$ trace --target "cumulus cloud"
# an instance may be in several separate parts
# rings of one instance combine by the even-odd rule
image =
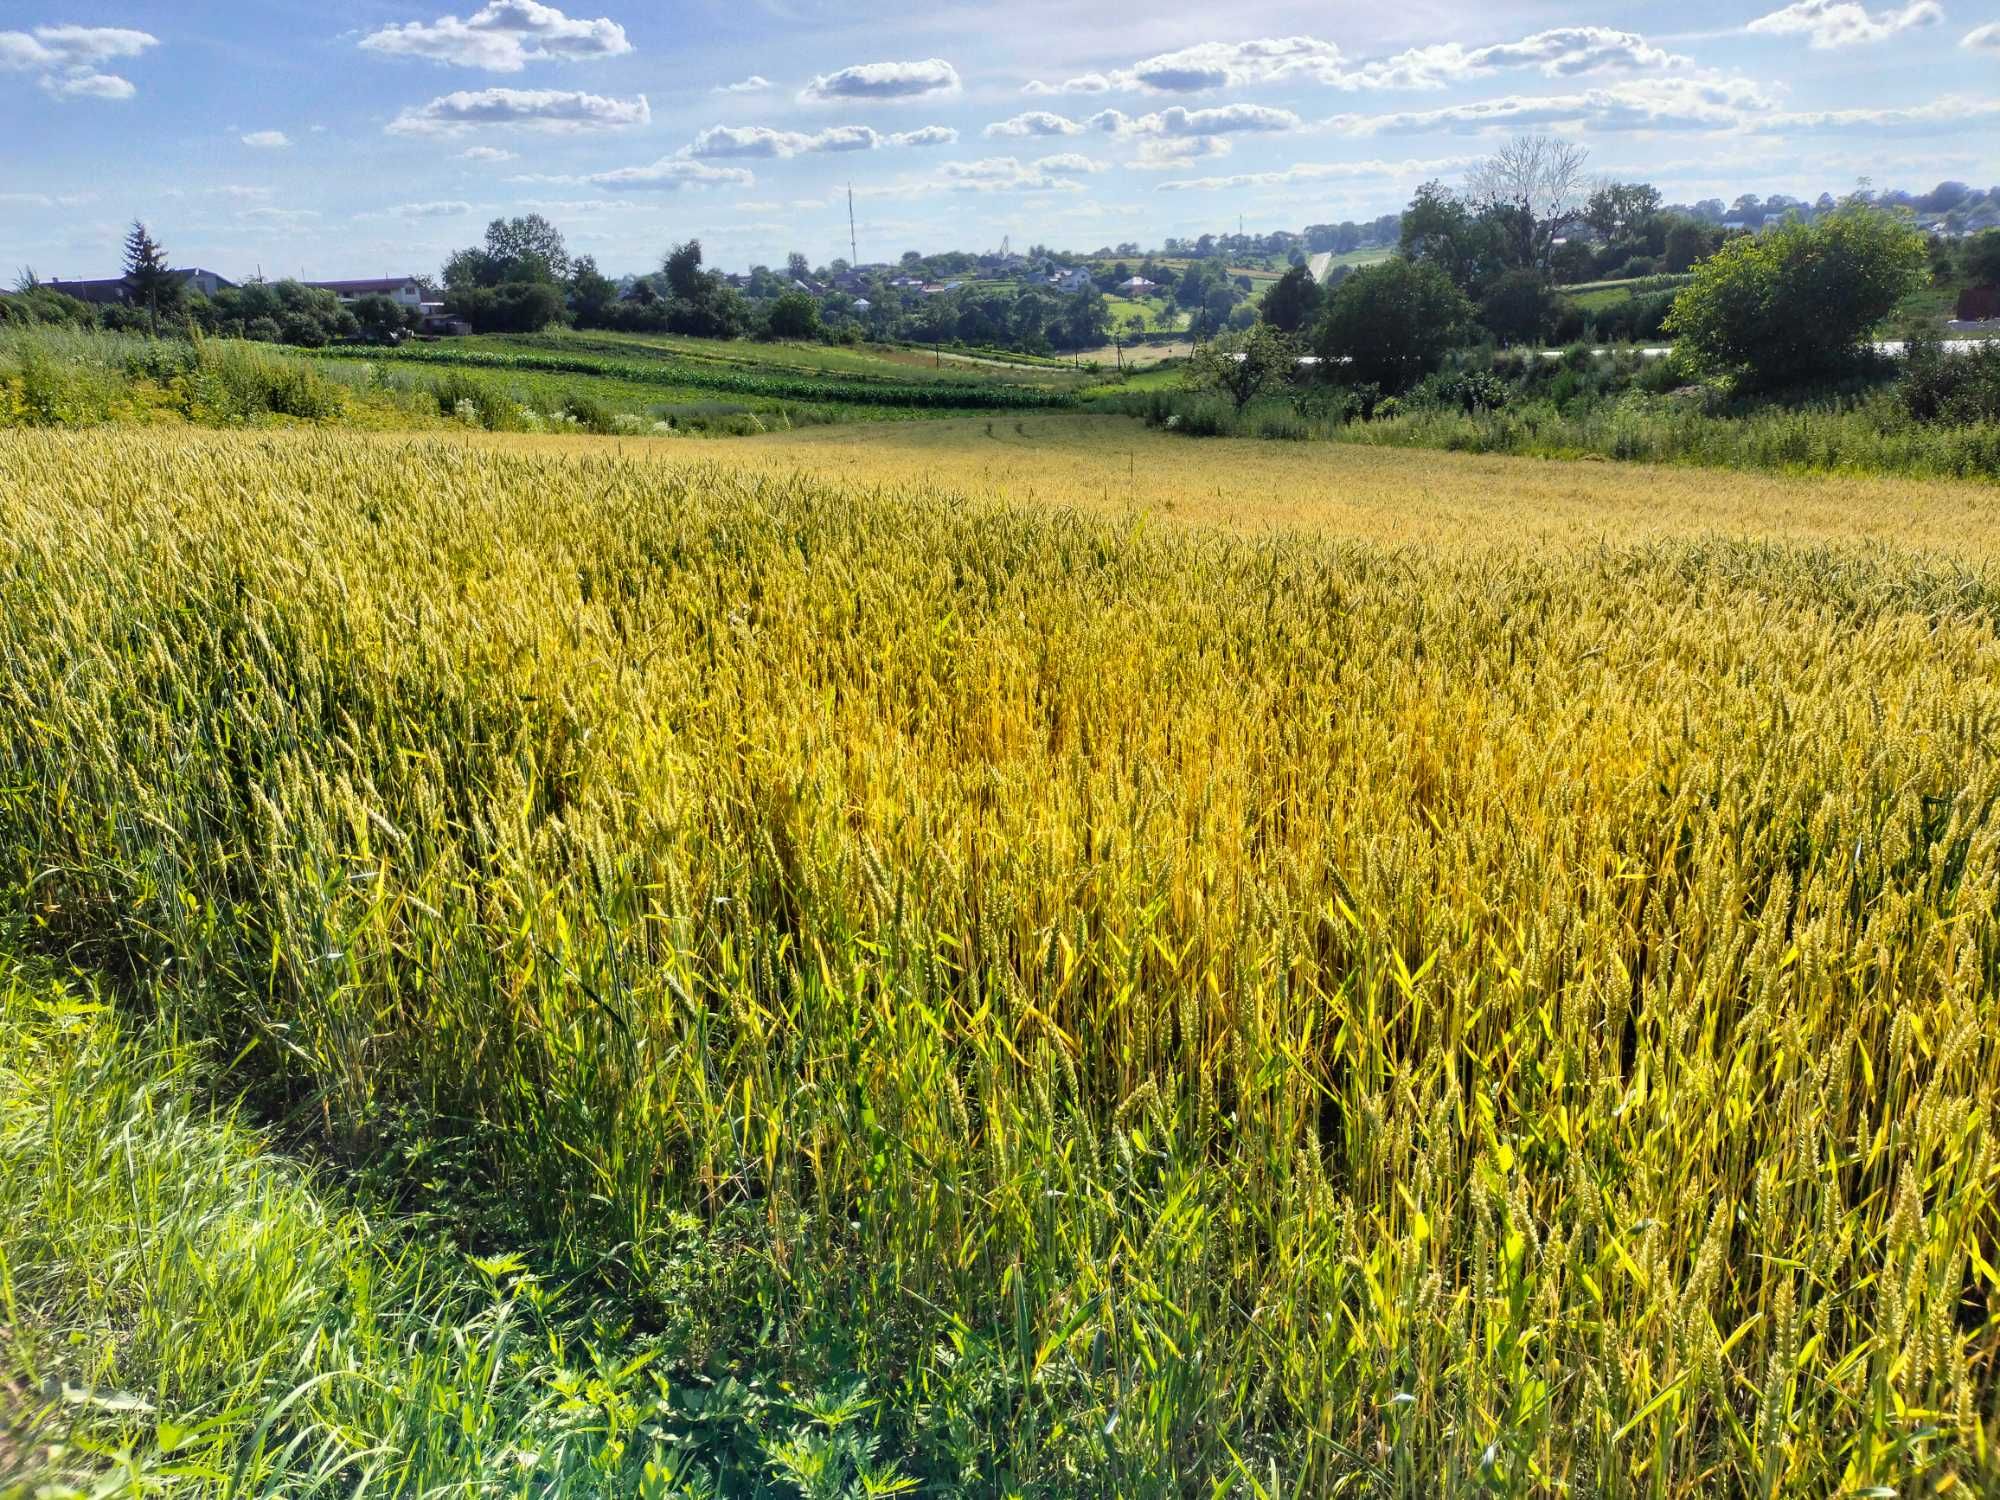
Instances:
[[[530,62],[587,60],[623,55],[634,50],[622,27],[609,19],[572,19],[556,8],[529,0],[494,0],[464,20],[450,14],[433,21],[392,25],[363,37],[361,48],[386,55],[419,57],[445,64],[504,73],[521,72]]]
[[[1088,175],[1108,170],[1108,164],[1096,161],[1079,153],[1070,152],[1054,154],[1037,159],[1033,165],[1044,173],[1068,175]]]
[[[495,89],[459,91],[404,110],[387,128],[391,133],[424,136],[455,136],[475,127],[514,127],[548,133],[569,133],[626,128],[650,123],[651,111],[645,94],[626,100],[570,91]]]
[[[1326,128],[1346,135],[1475,131],[1493,128],[1523,129],[1563,124],[1585,125],[1598,130],[1691,128],[1724,129],[1741,126],[1775,107],[1775,100],[1752,80],[1717,75],[1632,80],[1565,95],[1545,96],[1512,95],[1422,111],[1336,116],[1325,122]]]
[[[1088,127],[1122,137],[1175,137],[1190,138],[1241,133],[1274,133],[1299,129],[1303,121],[1291,110],[1244,104],[1231,105],[1191,110],[1181,106],[1132,118],[1115,109],[1102,111],[1087,120]]]
[[[1917,106],[1774,113],[1750,123],[1756,128],[1775,131],[1862,128],[1877,131],[1903,131],[1918,132],[1959,129],[1972,120],[2000,116],[2000,99],[1946,95]]]
[[[1185,95],[1294,79],[1345,90],[1432,88],[1510,68],[1536,67],[1552,78],[1613,69],[1635,71],[1684,67],[1690,60],[1652,44],[1639,34],[1597,26],[1573,26],[1544,30],[1516,41],[1471,48],[1455,42],[1411,49],[1387,58],[1351,63],[1336,44],[1306,35],[1231,43],[1205,43],[1149,58],[1108,74],[1090,73],[1058,83],[1030,82],[1024,92],[1037,95],[1101,93],[1116,89]]]
[[[284,132],[277,130],[263,130],[247,133],[241,136],[241,142],[246,146],[257,149],[286,149],[293,143]]]
[[[1037,191],[1076,192],[1082,187],[1069,173],[1024,163],[1012,156],[944,164],[939,174],[944,185],[956,191],[986,192],[1003,191]]]
[[[891,101],[958,93],[962,83],[952,63],[934,58],[920,61],[883,62],[857,65],[813,78],[799,96],[806,102]]]
[[[1338,45],[1305,35],[1231,43],[1205,43],[1144,59],[1115,77],[1119,82],[1153,92],[1188,93],[1263,83],[1299,76],[1323,78],[1338,67],[1343,56]]]
[[[757,158],[787,158],[807,154],[873,150],[885,147],[919,147],[949,144],[957,140],[957,132],[949,127],[931,126],[908,132],[883,133],[866,126],[837,126],[811,133],[781,130],[761,126],[735,127],[718,125],[702,130],[682,154],[690,159]]]
[[[1030,95],[1041,96],[1068,94],[1101,94],[1110,91],[1113,87],[1112,81],[1102,73],[1090,73],[1053,84],[1040,81],[1031,81],[1023,87],[1023,92]]]
[[[1969,50],[1982,50],[2000,54],[2000,21],[1979,26],[1965,35],[1960,44],[1962,48]]]
[[[624,168],[593,174],[581,179],[546,179],[554,181],[579,181],[617,192],[677,191],[723,185],[751,186],[755,180],[752,173],[742,168],[723,168],[680,157],[666,157],[650,165]]]
[[[988,138],[1019,138],[1072,136],[1084,133],[1085,126],[1067,117],[1048,111],[1028,111],[1005,120],[992,123],[985,128],[984,133]]]
[[[1382,60],[1365,63],[1329,81],[1342,88],[1435,89],[1509,68],[1537,67],[1548,77],[1565,77],[1608,70],[1665,70],[1689,66],[1690,59],[1657,47],[1638,34],[1592,26],[1548,29],[1513,42],[1468,49],[1456,42],[1415,48]]]
[[[1331,163],[1301,163],[1286,169],[1190,179],[1174,179],[1159,183],[1156,190],[1166,192],[1268,188],[1331,180],[1370,179],[1416,182],[1464,169],[1479,159],[1469,156],[1395,162],[1377,160]]]
[[[711,92],[729,94],[746,94],[766,91],[772,87],[770,81],[760,75],[754,74],[738,82],[716,86]]]
[[[516,160],[516,153],[500,148],[488,146],[473,146],[458,154],[461,160],[489,163],[501,163]]]
[[[38,27],[31,31],[0,31],[0,70],[37,73],[42,89],[57,100],[75,99],[126,100],[136,95],[136,87],[122,76],[100,71],[100,64],[137,57],[158,44],[158,39],[146,32],[122,28],[53,25]]]
[[[1198,135],[1152,139],[1141,142],[1132,165],[1143,170],[1158,170],[1179,167],[1197,160],[1229,155],[1232,147],[1227,137],[1218,135]]]
[[[281,228],[297,227],[321,217],[319,211],[304,209],[289,209],[270,206],[259,206],[242,210],[235,216],[240,222],[253,225]]]
[[[462,200],[433,201],[405,203],[387,211],[394,217],[413,220],[458,217],[472,213],[472,204]]]
[[[1935,0],[1913,0],[1903,8],[1871,14],[1856,0],[1798,0],[1794,3],[1752,20],[1745,29],[1752,33],[1786,36],[1804,35],[1812,48],[1821,50],[1883,41],[1906,30],[1940,24],[1944,14]]]
[[[45,75],[40,81],[42,89],[58,99],[87,98],[117,101],[128,100],[136,95],[136,87],[128,80],[119,75],[82,71],[59,75]]]

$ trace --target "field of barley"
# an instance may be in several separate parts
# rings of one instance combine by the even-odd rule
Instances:
[[[1021,442],[1014,416],[716,447],[341,433],[0,433],[0,944],[17,957],[0,1004],[0,1409],[50,1408],[0,1447],[0,1476],[59,1428],[69,1474],[127,1473],[165,1493],[755,1496],[1976,1495],[2000,1487],[2000,1155],[1993,1140],[2000,1073],[2000,535],[1990,488],[1212,442]]]

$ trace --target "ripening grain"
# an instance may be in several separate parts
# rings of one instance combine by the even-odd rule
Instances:
[[[1434,541],[1397,546],[1284,532],[1263,539],[784,473],[446,443],[123,435],[0,438],[0,851],[42,943],[222,1035],[342,1152],[377,1152],[416,1118],[457,1131],[476,1170],[661,1319],[696,1292],[674,1277],[689,1212],[726,1252],[745,1335],[829,1347],[865,1378],[906,1473],[981,1493],[1205,1493],[1253,1475],[1274,1493],[1805,1494],[1994,1486],[1996,964],[2000,964],[2000,578],[1985,561],[1885,545],[1614,534],[1597,541]]]

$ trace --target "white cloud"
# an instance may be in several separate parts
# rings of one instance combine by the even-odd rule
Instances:
[[[1016,138],[1072,136],[1084,133],[1085,126],[1064,116],[1048,111],[1037,110],[1024,112],[1009,119],[989,124],[982,133],[989,138]]]
[[[1505,96],[1430,110],[1331,117],[1324,125],[1336,133],[1358,136],[1381,134],[1474,131],[1493,128],[1519,129],[1561,124],[1582,125],[1601,130],[1695,128],[1713,130],[1740,127],[1775,109],[1774,99],[1759,85],[1748,79],[1712,75],[1631,80],[1570,94],[1550,96]]]
[[[1935,0],[1913,0],[1901,9],[1871,14],[1856,0],[1797,0],[1792,4],[1752,20],[1745,29],[1752,33],[1786,36],[1805,35],[1813,49],[1828,49],[1883,41],[1905,30],[1942,23],[1943,12]]]
[[[259,206],[242,210],[236,216],[240,221],[248,224],[280,228],[297,227],[321,217],[319,211],[302,209],[288,209],[269,206]]]
[[[136,88],[129,80],[117,75],[80,71],[60,75],[45,75],[40,81],[42,89],[58,99],[87,98],[117,101],[129,100],[136,95]]]
[[[1090,73],[1058,83],[1030,82],[1023,91],[1033,95],[1084,94],[1121,90],[1186,94],[1294,80],[1347,90],[1433,88],[1507,68],[1539,67],[1547,76],[1558,77],[1615,69],[1638,71],[1686,66],[1690,60],[1658,47],[1635,33],[1597,26],[1571,26],[1545,30],[1513,42],[1470,48],[1456,42],[1411,49],[1388,58],[1350,64],[1337,44],[1308,36],[1201,44],[1149,58],[1109,74]]]
[[[221,197],[241,202],[260,202],[273,196],[274,189],[264,186],[229,184],[221,184],[202,190],[206,196]]]
[[[885,134],[866,126],[836,126],[812,133],[780,130],[761,126],[735,127],[718,125],[702,130],[682,154],[691,159],[722,159],[738,157],[787,159],[798,155],[873,150],[885,147],[915,147],[949,144],[957,140],[957,132],[945,126],[931,126],[908,132]]]
[[[495,89],[459,91],[404,110],[387,128],[391,133],[426,136],[450,136],[480,126],[511,126],[553,134],[626,128],[650,123],[651,111],[645,94],[626,100],[570,91]]]
[[[1055,154],[1037,159],[1033,166],[1046,173],[1069,175],[1088,175],[1108,170],[1108,164],[1096,161],[1079,153],[1072,152]]]
[[[1081,184],[1065,173],[1025,164],[1013,156],[944,164],[939,174],[944,185],[956,191],[988,192],[999,191],[1041,191],[1072,192],[1081,190]]]
[[[1303,121],[1291,110],[1244,104],[1190,110],[1180,106],[1134,118],[1112,108],[1091,116],[1086,124],[1099,131],[1123,137],[1196,137],[1243,133],[1272,133],[1300,129]]]
[[[1304,163],[1280,170],[1165,181],[1158,184],[1156,191],[1235,190],[1289,186],[1307,182],[1353,179],[1385,179],[1393,181],[1415,182],[1460,170],[1474,163],[1477,157],[1465,156],[1395,162],[1378,160],[1332,163]]]
[[[1969,50],[1982,50],[2000,54],[2000,21],[1979,26],[1965,35],[1960,44],[1962,48]]]
[[[441,201],[413,202],[400,205],[388,211],[391,216],[410,220],[461,217],[469,214],[474,210],[471,203],[461,200],[442,200]]]
[[[0,70],[39,73],[39,86],[54,99],[128,100],[136,95],[136,87],[123,76],[99,71],[99,65],[112,60],[134,58],[159,43],[151,34],[131,29],[56,25],[38,27],[31,31],[0,31]]]
[[[1113,77],[1116,82],[1154,92],[1187,93],[1264,83],[1299,75],[1322,78],[1338,67],[1343,54],[1336,44],[1307,36],[1228,43],[1205,43],[1145,59]]]
[[[474,162],[495,163],[503,163],[517,159],[517,153],[500,148],[488,146],[473,146],[458,154],[460,159]]]
[[[0,67],[20,71],[36,71],[89,68],[110,60],[135,58],[159,43],[157,38],[145,32],[127,29],[60,25],[36,27],[32,32],[0,31]]]
[[[1132,164],[1143,170],[1158,170],[1179,167],[1200,159],[1224,156],[1231,152],[1231,144],[1226,137],[1218,135],[1200,135],[1161,138],[1142,141]]]
[[[921,61],[886,62],[857,65],[814,78],[799,95],[805,102],[832,102],[857,100],[888,101],[959,93],[961,85],[957,71],[949,62],[935,58]]]
[[[772,87],[770,81],[760,75],[754,74],[738,82],[716,86],[711,92],[730,94],[742,94],[766,91]]]
[[[1410,49],[1387,59],[1366,63],[1329,81],[1342,88],[1435,89],[1509,68],[1538,67],[1545,76],[1566,77],[1605,70],[1666,70],[1688,66],[1691,60],[1655,46],[1639,34],[1591,26],[1549,29],[1514,42],[1469,49],[1455,42]]]
[[[1023,92],[1030,95],[1043,96],[1066,94],[1101,94],[1110,91],[1113,87],[1112,81],[1102,73],[1090,73],[1055,84],[1031,81],[1023,87]]]
[[[1973,120],[2000,116],[2000,98],[1943,96],[1918,106],[1843,109],[1837,110],[1775,113],[1753,122],[1756,129],[1777,131],[1797,129],[1809,130],[1851,128],[1922,131],[1959,128]]]
[[[584,60],[619,56],[634,50],[622,27],[609,19],[572,19],[556,8],[530,0],[494,0],[464,20],[448,14],[431,23],[414,22],[386,27],[362,38],[361,48],[388,55],[419,57],[446,64],[506,73],[520,72],[531,62]]]
[[[243,145],[257,149],[284,149],[289,147],[292,143],[289,137],[280,130],[263,130],[244,134],[240,137]]]
[[[648,166],[630,167],[592,174],[581,179],[552,178],[540,180],[559,181],[579,181],[618,192],[653,191],[672,191],[729,184],[746,186],[754,184],[754,174],[740,168],[719,168],[681,157],[666,157]]]

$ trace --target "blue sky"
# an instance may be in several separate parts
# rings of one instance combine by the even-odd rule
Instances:
[[[697,0],[459,1],[0,0],[0,274],[28,264],[45,276],[115,274],[123,224],[142,215],[179,262],[242,275],[355,276],[430,271],[498,214],[541,210],[610,273],[653,267],[668,242],[698,234],[714,264],[738,268],[803,249],[816,263],[847,252],[845,185],[853,182],[863,258],[1034,241],[1077,248],[1235,227],[1274,228],[1385,213],[1428,176],[1458,180],[1469,161],[1512,132],[1541,129],[1587,143],[1594,171],[1655,181],[1674,199],[1878,186],[1925,187],[1947,176],[1989,186],[2000,179],[2000,0],[1801,0],[1792,4],[1470,5],[1461,0],[1413,0],[1391,7],[1273,5],[1249,0],[1176,14],[1039,0],[984,6]]]

